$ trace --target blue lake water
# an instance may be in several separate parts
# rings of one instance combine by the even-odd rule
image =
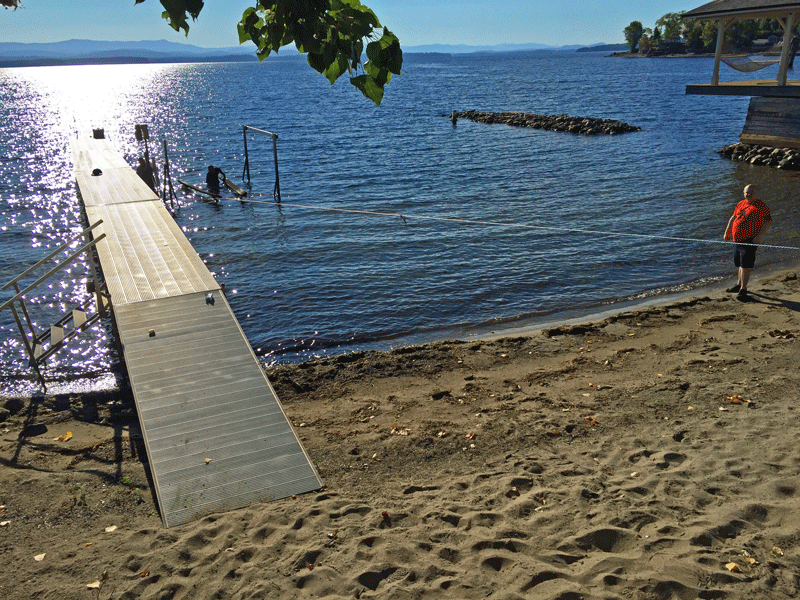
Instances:
[[[217,205],[185,198],[174,216],[210,269],[227,288],[229,300],[249,340],[267,365],[363,349],[382,349],[436,339],[457,337],[501,323],[523,323],[594,310],[617,302],[696,287],[732,274],[731,249],[724,244],[626,236],[618,233],[718,241],[745,184],[758,183],[776,221],[767,243],[798,247],[797,193],[800,173],[744,165],[719,158],[714,151],[739,139],[749,98],[685,96],[685,85],[710,80],[711,59],[636,60],[591,54],[407,57],[403,76],[394,78],[379,109],[343,81],[332,87],[299,59],[234,64],[78,66],[0,69],[0,281],[6,282],[84,226],[73,180],[68,138],[100,126],[133,166],[144,147],[134,139],[134,124],[148,123],[153,154],[166,139],[174,176],[201,183],[208,163],[221,166],[234,181],[240,181],[245,163],[241,124],[277,132],[282,205],[273,203],[274,170],[271,139],[249,134],[253,203],[227,199]],[[642,127],[641,132],[593,137],[459,121],[455,127],[446,116],[453,110],[519,111],[616,119]],[[52,377],[103,380],[118,362],[108,327],[88,334],[50,361]],[[76,269],[30,297],[36,324],[47,325],[57,312],[84,298],[84,269]],[[0,376],[10,382],[30,375],[10,312],[0,313]],[[762,249],[758,265],[798,259],[795,251]],[[403,218],[365,213],[403,214]],[[758,76],[775,77],[772,68]]]

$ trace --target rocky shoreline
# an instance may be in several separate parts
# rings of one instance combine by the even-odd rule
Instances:
[[[800,150],[791,148],[777,148],[759,145],[739,143],[735,143],[726,146],[716,152],[723,157],[742,162],[747,162],[754,165],[760,165],[789,170],[800,170]]]
[[[473,110],[455,112],[450,116],[454,123],[460,118],[464,118],[476,122],[491,124],[504,124],[512,126],[559,131],[563,131],[576,134],[595,135],[601,134],[612,135],[629,132],[640,131],[640,127],[624,123],[616,120],[570,116],[566,115],[543,115],[513,111],[507,112],[485,112]]]

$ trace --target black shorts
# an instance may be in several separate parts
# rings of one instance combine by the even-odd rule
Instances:
[[[747,269],[752,269],[754,266],[757,247],[758,246],[752,245],[752,239],[742,241],[744,242],[735,246],[734,261],[735,266]]]

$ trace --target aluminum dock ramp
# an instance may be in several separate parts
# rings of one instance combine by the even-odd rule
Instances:
[[[162,521],[167,528],[207,515],[316,490],[323,485],[238,323],[220,287],[162,203],[107,140],[83,137],[72,140],[75,177],[89,223],[104,221],[95,230],[106,235],[96,246],[102,274],[108,287],[114,318],[138,413]]]

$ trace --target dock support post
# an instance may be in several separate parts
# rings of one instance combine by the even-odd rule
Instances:
[[[94,252],[92,247],[87,247],[87,262],[90,268],[92,279],[93,294],[97,305],[98,312],[101,316],[105,316],[106,312],[106,303],[102,295],[100,282],[95,263]],[[93,235],[90,230],[84,232],[84,241],[88,244],[92,241]]]
[[[163,202],[166,203],[167,195],[167,181],[169,177],[169,161],[167,152],[166,139],[161,140],[163,144],[164,158],[164,168],[162,184],[162,190],[161,197]]]
[[[243,135],[244,143],[245,159],[244,168],[242,178],[244,180],[245,174],[246,172],[247,178],[248,185],[250,182],[250,178],[249,159],[247,143],[247,126],[243,126]]]
[[[32,338],[36,338],[36,331],[22,296],[20,299],[20,306]],[[24,331],[15,310],[12,305],[12,310],[17,321],[21,332],[26,341],[26,349],[27,347],[27,336],[23,333]],[[21,292],[17,282],[15,280],[12,284],[16,294],[20,294]],[[33,356],[32,351],[28,348],[30,356]]]
[[[278,168],[278,160],[277,141],[278,137],[277,134],[273,134],[273,149],[274,153],[275,175],[275,185],[273,194],[276,198],[279,203],[281,200],[280,188]]]
[[[164,158],[165,162],[163,179],[162,194],[162,200],[166,205],[167,195],[167,186],[169,186],[170,207],[174,210],[174,201],[175,196],[170,171],[170,165],[168,155],[166,139],[162,140],[163,144]]]
[[[32,347],[30,340],[29,341],[14,305],[12,304],[10,307],[23,339],[24,344],[29,357],[29,364],[34,370],[45,392],[46,392],[46,383],[39,367],[39,362],[37,359],[35,345],[35,330],[32,334],[34,339]],[[20,298],[20,302],[24,309],[24,301]]]
[[[135,137],[137,141],[144,141],[145,145],[145,159],[149,165],[150,163],[150,158],[148,142],[149,136],[149,132],[147,124],[135,124]]]

